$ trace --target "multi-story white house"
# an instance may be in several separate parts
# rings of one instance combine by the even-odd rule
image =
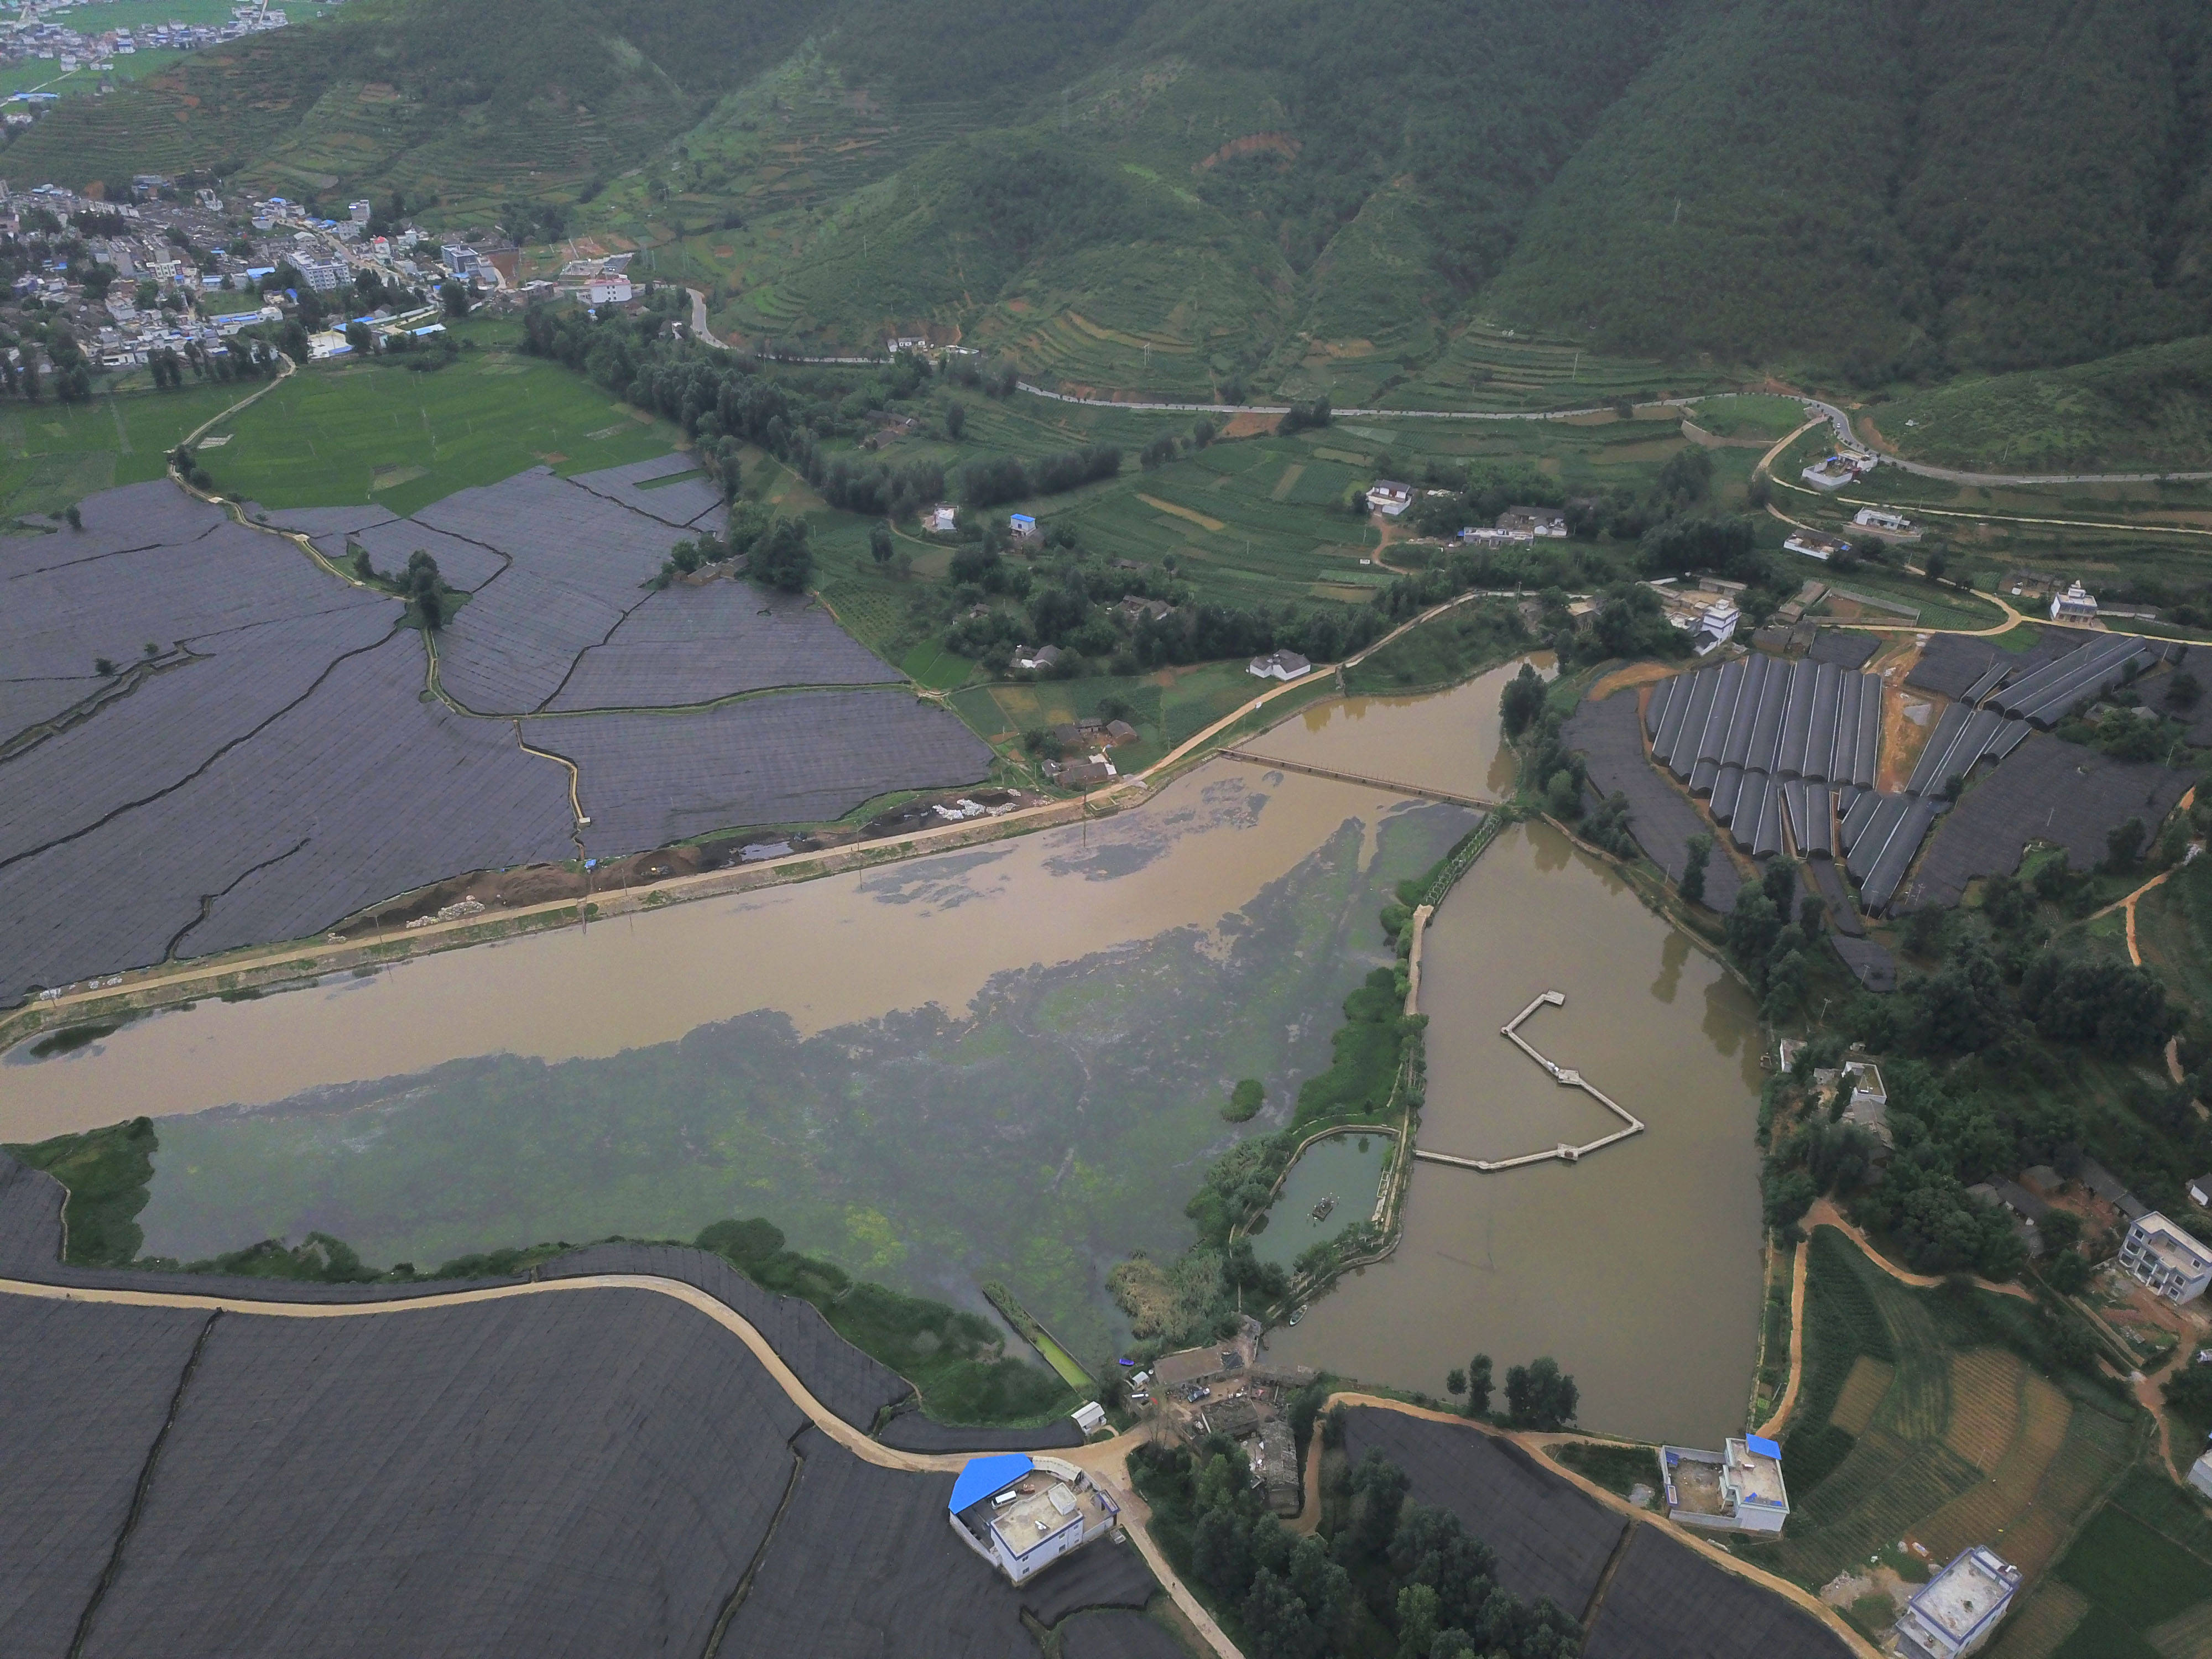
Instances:
[[[971,1458],[957,1478],[947,1509],[955,1534],[1018,1585],[1024,1583],[1053,1561],[1113,1531],[1119,1524],[1119,1505],[1081,1469],[1060,1460],[1014,1453]]]
[[[2086,592],[2081,583],[2076,580],[2063,593],[2054,595],[2050,605],[2050,616],[2053,622],[2084,623],[2094,622],[2098,616],[2098,603],[2094,597]]]
[[[2132,1222],[2118,1255],[2121,1266],[2141,1283],[2175,1303],[2187,1303],[2203,1294],[2212,1281],[2212,1249],[2155,1211]]]
[[[1911,1597],[1896,1627],[1897,1650],[1902,1659],[1962,1659],[1985,1646],[2007,1612],[2021,1580],[2021,1569],[2002,1560],[1985,1547],[1977,1546],[1964,1551]]]

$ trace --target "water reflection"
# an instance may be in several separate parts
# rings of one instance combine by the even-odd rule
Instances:
[[[1409,697],[1355,696],[1314,705],[1295,720],[1253,740],[1249,747],[1261,754],[1451,792],[1502,798],[1513,784],[1513,754],[1501,731],[1500,701],[1504,686],[1527,661],[1549,679],[1557,673],[1551,652],[1531,653],[1443,692]]]
[[[1423,986],[1429,1029],[1429,1083],[1421,1145],[1466,1156],[1498,1158],[1607,1131],[1615,1122],[1579,1091],[1563,1089],[1498,1036],[1499,1028],[1541,990],[1565,991],[1566,1005],[1541,1011],[1523,1030],[1559,1064],[1577,1068],[1647,1121],[1649,1130],[1572,1166],[1553,1162],[1496,1176],[1417,1163],[1398,1253],[1314,1304],[1300,1326],[1270,1337],[1276,1355],[1382,1382],[1439,1392],[1446,1372],[1480,1350],[1504,1367],[1548,1352],[1578,1378],[1586,1425],[1640,1437],[1691,1437],[1699,1444],[1741,1430],[1758,1316],[1760,1232],[1757,1182],[1755,1010],[1739,984],[1647,909],[1621,882],[1547,826],[1508,830],[1446,902],[1427,936]],[[1693,1032],[1678,1005],[1687,990],[1703,1015]]]

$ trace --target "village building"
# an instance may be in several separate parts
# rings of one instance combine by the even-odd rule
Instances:
[[[2198,1457],[2191,1467],[2187,1478],[2190,1485],[2201,1494],[2209,1498],[2212,1498],[2212,1450],[2209,1450]]]
[[[1401,482],[1384,479],[1376,481],[1366,492],[1366,500],[1370,510],[1392,517],[1401,515],[1411,502],[1413,491],[1410,486]]]
[[[1733,599],[1724,597],[1706,606],[1698,619],[1692,642],[1692,650],[1698,657],[1705,656],[1733,639],[1740,621],[1740,610]]]
[[[2075,580],[2063,593],[2054,595],[2051,602],[2049,613],[2051,621],[2062,623],[2087,623],[2096,622],[2099,613],[2097,601],[2094,595],[2087,593],[2080,581]]]
[[[1568,533],[1563,509],[1530,506],[1510,506],[1497,521],[1496,527],[1509,533],[1535,538],[1564,538]]]
[[[2197,1207],[2212,1209],[2212,1175],[2206,1175],[2193,1179],[2187,1183],[2186,1190],[2191,1202]]]
[[[1820,461],[1802,470],[1801,477],[1814,488],[1827,492],[1837,491],[1857,481],[1862,472],[1862,458],[1838,453],[1831,454]],[[1871,471],[1872,459],[1863,458],[1865,470]]]
[[[2098,1197],[2111,1204],[2130,1222],[2144,1218],[2150,1214],[2148,1208],[2106,1168],[2094,1158],[2083,1158],[2078,1176],[2081,1184]]]
[[[937,533],[953,533],[957,529],[957,508],[951,505],[939,505],[933,509],[929,516],[929,529]]]
[[[1784,549],[1826,562],[1850,551],[1851,544],[1839,538],[1808,530],[1797,530],[1784,542]]]
[[[1911,520],[1899,514],[1873,507],[1862,507],[1854,514],[1853,522],[1856,526],[1878,533],[1901,537],[1918,534]]]
[[[2021,1570],[2002,1559],[1984,1546],[1974,1546],[1963,1552],[1911,1596],[1896,1626],[1897,1650],[1901,1659],[1961,1659],[1984,1648],[2006,1613],[2022,1579]]]
[[[1711,1529],[1781,1533],[1790,1511],[1778,1443],[1762,1436],[1726,1439],[1723,1453],[1668,1446],[1659,1447],[1657,1456],[1668,1518],[1682,1524]]]
[[[1285,681],[1295,679],[1310,672],[1311,665],[1307,659],[1286,649],[1279,649],[1267,656],[1253,658],[1248,665],[1248,672],[1255,677]]]
[[[1018,1586],[1051,1563],[1115,1531],[1120,1524],[1119,1504],[1082,1469],[1059,1459],[1012,1452],[969,1459],[957,1479],[947,1506],[951,1526],[963,1540]]]
[[[1017,647],[1012,659],[1012,666],[1018,670],[1037,672],[1048,670],[1059,663],[1062,654],[1057,647],[1048,645],[1042,647],[1022,645]]]
[[[1103,753],[1098,753],[1059,763],[1054,780],[1063,787],[1072,788],[1086,788],[1110,781],[1118,775],[1115,767]]]
[[[1117,609],[1124,621],[1133,623],[1145,620],[1160,622],[1176,614],[1176,607],[1163,600],[1132,594],[1124,596],[1118,605]]]
[[[2212,1283],[2212,1249],[2158,1212],[2149,1212],[2131,1223],[2118,1258],[2123,1268],[2151,1290],[2179,1304],[2198,1298]]]

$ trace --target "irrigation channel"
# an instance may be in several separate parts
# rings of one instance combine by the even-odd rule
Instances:
[[[999,1280],[1086,1364],[1115,1352],[1127,1328],[1103,1288],[1108,1269],[1139,1249],[1169,1258],[1192,1238],[1183,1209],[1210,1163],[1241,1135],[1280,1128],[1304,1080],[1326,1068],[1344,997],[1391,955],[1376,922],[1399,881],[1428,870],[1477,823],[1469,809],[1225,757],[1185,774],[1139,810],[989,845],[418,958],[385,970],[147,1017],[44,1060],[18,1048],[0,1069],[0,1140],[21,1141],[150,1113],[159,1137],[143,1250],[187,1260],[319,1228],[385,1264],[560,1238],[690,1237],[712,1220],[759,1214],[854,1273],[988,1311],[981,1285]],[[1651,1131],[1573,1166],[1554,1161],[1496,1177],[1405,1159],[1402,1243],[1272,1339],[1279,1352],[1370,1381],[1431,1389],[1479,1347],[1504,1366],[1548,1351],[1577,1377],[1592,1426],[1676,1437],[1739,1428],[1759,1301],[1754,1013],[1745,996],[1605,870],[1541,824],[1505,826],[1424,925],[1419,1007],[1431,1017],[1421,1145],[1468,1158],[1596,1137],[1608,1115],[1498,1042],[1495,1030],[1547,988],[1571,994],[1541,1017],[1542,1041],[1650,1120]],[[1280,760],[1495,799],[1511,787],[1497,704],[1515,664],[1449,691],[1407,699],[1344,699],[1301,710],[1252,746]],[[1267,1103],[1248,1127],[1225,1124],[1220,1109],[1240,1077],[1261,1079]],[[1333,1185],[1345,1212],[1370,1209],[1348,1176]]]

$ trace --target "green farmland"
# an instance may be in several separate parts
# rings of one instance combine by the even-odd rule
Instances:
[[[343,361],[301,370],[222,428],[234,434],[229,445],[203,451],[202,460],[224,492],[281,508],[371,501],[403,515],[463,488],[489,483],[535,465],[550,465],[564,475],[665,454],[680,441],[677,429],[612,400],[587,381],[549,363],[495,349],[464,355],[434,374]]]
[[[82,404],[11,404],[0,421],[0,509],[11,517],[30,513],[57,513],[95,491],[162,477],[167,451],[195,428],[248,393],[252,386],[194,386],[171,392],[124,392],[103,395]]]

